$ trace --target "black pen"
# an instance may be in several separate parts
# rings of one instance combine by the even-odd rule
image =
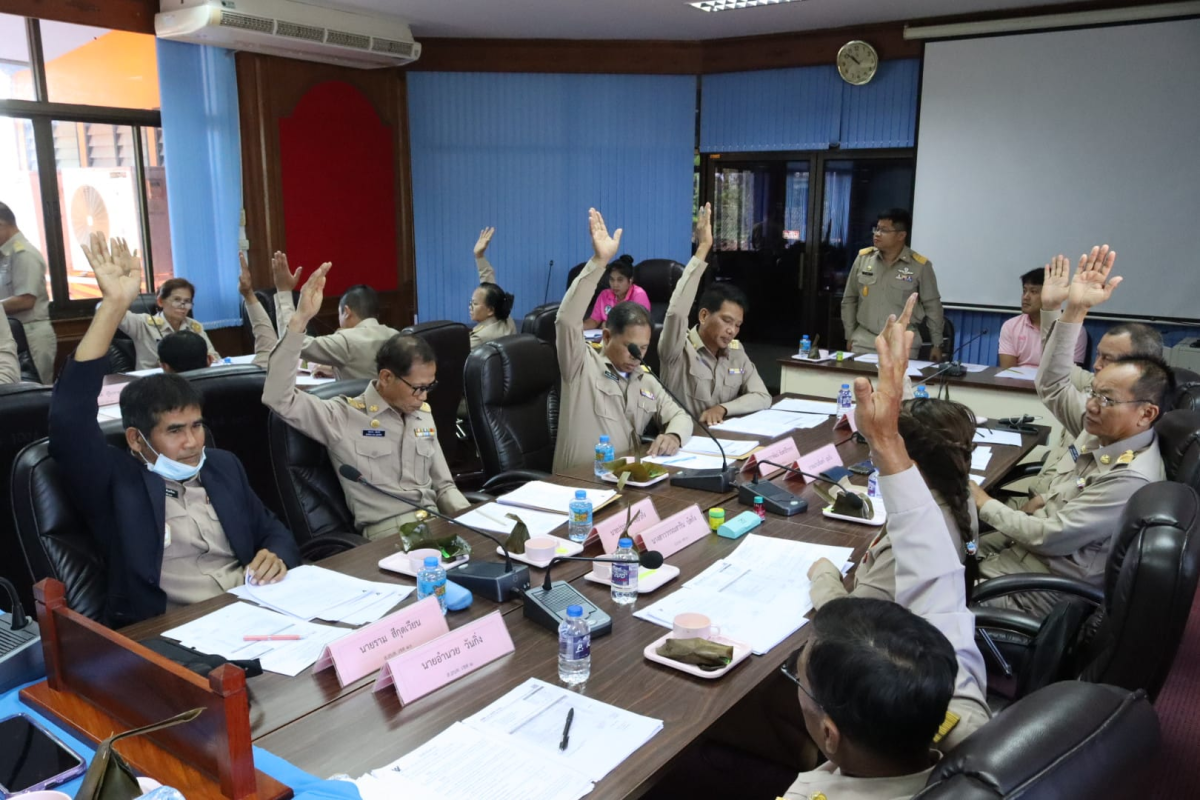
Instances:
[[[567,749],[569,742],[570,731],[574,715],[574,710],[572,707],[568,712],[563,730],[562,739],[559,746],[560,753]]]

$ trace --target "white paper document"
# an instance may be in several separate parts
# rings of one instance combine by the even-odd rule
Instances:
[[[1007,378],[1031,382],[1035,380],[1039,368],[1035,366],[1015,366],[997,372],[996,378]]]
[[[1021,446],[1021,436],[1018,432],[1012,431],[995,430],[984,428],[977,428],[973,438],[973,442],[995,445]]]
[[[739,458],[746,455],[759,446],[759,442],[754,440],[732,440],[719,438],[717,439],[727,458]],[[721,455],[717,446],[711,438],[694,436],[680,449],[687,452],[708,455]]]
[[[797,413],[768,409],[742,417],[734,417],[711,427],[715,430],[726,431],[770,438],[776,438],[798,428],[811,428],[826,422],[829,417],[821,415]]]
[[[720,469],[724,464],[720,456],[713,456],[679,451],[673,456],[660,456],[644,457],[642,461],[651,463],[683,469]],[[731,462],[736,457],[728,456],[725,462]]]
[[[985,446],[977,446],[971,455],[971,464],[970,469],[974,471],[981,472],[985,471],[992,456],[992,451],[991,447]]]
[[[296,386],[300,388],[308,388],[334,382],[336,378],[319,378],[303,374],[298,374],[296,380]]]
[[[986,481],[986,476],[982,474],[976,473],[971,473],[969,478],[973,480],[981,487],[983,487]]]
[[[960,364],[967,373],[975,373],[982,372],[988,369],[988,365],[961,362]]]
[[[852,555],[852,548],[812,544],[750,534],[728,558],[716,562],[675,592],[637,612],[635,616],[670,629],[677,614],[696,611],[710,617],[723,636],[747,643],[755,654],[763,655],[805,624],[805,616],[812,608],[807,570],[821,557],[843,565]]]
[[[774,404],[770,409],[780,411],[799,412],[831,416],[837,413],[837,403],[833,401],[817,401],[799,398],[786,398]]]
[[[238,597],[303,620],[322,619],[356,625],[377,621],[412,592],[415,588],[397,584],[367,581],[314,565],[303,565],[289,571],[280,583],[260,585],[248,584],[231,589],[230,593]]]
[[[566,517],[560,514],[502,505],[492,502],[474,509],[456,518],[460,522],[484,530],[498,533],[511,534],[517,523],[516,519],[511,519],[507,515],[511,514],[519,517],[526,524],[530,537],[538,537],[547,535],[566,523]]]
[[[530,481],[511,492],[498,498],[497,502],[504,505],[523,507],[565,515],[569,515],[569,504],[574,498],[577,487],[562,486],[541,481]],[[616,491],[601,489],[586,489],[587,495],[595,510],[612,501],[616,496]]]
[[[263,669],[293,677],[316,662],[324,646],[348,634],[348,630],[295,619],[271,610],[240,602],[225,607],[161,634],[194,650],[232,660],[259,659]],[[294,635],[304,637],[296,641],[245,642],[243,636]]]
[[[248,365],[253,363],[254,359],[257,357],[256,354],[248,354],[244,355],[232,356],[225,357],[220,361],[215,363],[214,366],[222,364]]]

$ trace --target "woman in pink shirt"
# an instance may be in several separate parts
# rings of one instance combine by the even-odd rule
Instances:
[[[609,287],[600,293],[588,318],[584,323],[585,330],[602,327],[613,307],[624,301],[630,301],[640,304],[648,310],[652,307],[645,291],[633,283],[633,258],[628,255],[623,255],[608,266]]]

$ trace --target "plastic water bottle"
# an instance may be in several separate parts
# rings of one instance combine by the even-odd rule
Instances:
[[[595,448],[595,458],[594,471],[596,476],[602,476],[608,472],[603,465],[615,459],[614,449],[611,443],[609,435],[601,435],[598,443]]]
[[[839,391],[837,401],[837,419],[839,420],[843,418],[848,414],[852,407],[852,402],[849,384],[843,383]]]
[[[591,532],[593,525],[593,508],[591,503],[587,498],[586,491],[581,489],[575,491],[575,498],[569,505],[569,518],[568,537],[573,542],[582,543],[587,539]]]
[[[868,498],[877,498],[879,495],[878,483],[879,477],[879,470],[873,470],[868,477],[867,494]]]
[[[804,335],[800,341],[799,350],[800,357],[803,359],[809,359],[811,352],[811,341],[808,335]]]
[[[753,499],[753,510],[761,519],[766,520],[766,514],[763,497],[759,496],[755,496]]]
[[[638,595],[638,584],[640,564],[640,559],[634,547],[633,539],[623,536],[619,540],[617,549],[613,554],[614,558],[621,559],[621,563],[612,563],[611,568],[611,598],[615,603],[624,605],[634,603]]]
[[[929,399],[929,396],[926,385],[918,385],[914,391],[914,398]]]
[[[417,574],[417,590],[418,600],[431,596],[436,596],[440,606],[442,614],[446,615],[446,585],[447,577],[445,569],[441,566],[439,557],[434,556],[425,557],[423,568]]]
[[[590,675],[590,644],[591,636],[589,623],[583,618],[582,606],[570,605],[567,609],[567,618],[559,625],[559,678],[565,683],[572,685],[585,682]]]

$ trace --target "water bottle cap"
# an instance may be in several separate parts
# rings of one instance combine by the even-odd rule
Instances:
[[[754,502],[755,504],[759,504],[763,503],[763,498],[760,496],[755,496],[754,498]]]
[[[607,435],[601,435],[600,438],[600,442],[603,443],[607,443],[610,441],[610,437]]]
[[[629,537],[621,537],[618,542],[618,546],[621,548],[632,548],[633,544],[633,540]]]
[[[424,567],[437,567],[439,564],[439,558],[435,556],[427,556],[424,560]]]
[[[575,491],[575,499],[586,499],[587,495],[585,490],[580,489]]]
[[[843,383],[841,387],[843,389],[849,389],[849,384],[847,383]]]
[[[582,607],[578,605],[570,605],[567,609],[567,613],[568,617],[575,618],[582,617],[583,613]]]

